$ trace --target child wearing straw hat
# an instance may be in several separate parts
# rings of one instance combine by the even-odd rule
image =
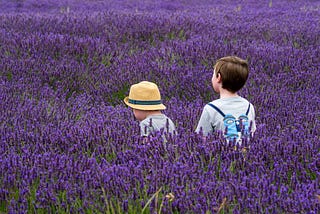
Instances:
[[[164,132],[171,133],[175,133],[175,126],[171,119],[161,112],[161,110],[165,110],[166,106],[162,104],[160,92],[157,85],[154,83],[146,81],[143,81],[138,83],[131,86],[129,94],[124,100],[125,104],[133,109],[133,113],[135,117],[140,123],[140,132],[141,136],[147,136],[157,131],[163,130]]]

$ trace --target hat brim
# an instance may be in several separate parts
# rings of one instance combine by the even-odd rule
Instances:
[[[125,104],[132,108],[140,110],[165,110],[166,108],[166,106],[162,104],[152,105],[141,105],[133,104],[129,103],[129,97],[127,96],[124,100]]]

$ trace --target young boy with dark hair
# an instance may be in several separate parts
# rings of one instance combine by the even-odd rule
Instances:
[[[196,129],[199,134],[201,129],[204,136],[205,136],[218,130],[226,131],[226,125],[225,121],[226,115],[231,115],[238,119],[241,115],[246,115],[248,120],[246,124],[251,124],[250,127],[245,127],[250,129],[250,135],[256,130],[254,106],[246,99],[238,95],[237,93],[245,84],[247,80],[249,72],[247,61],[235,56],[228,56],[220,59],[215,63],[212,79],[212,86],[215,92],[219,93],[220,98],[208,103],[204,108]],[[241,130],[237,130],[235,135],[239,140],[241,137]]]

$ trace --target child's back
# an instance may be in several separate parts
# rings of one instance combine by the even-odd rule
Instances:
[[[147,116],[144,120],[143,119],[140,123],[141,136],[147,136],[158,131],[160,131],[163,129],[164,132],[170,133],[174,133],[175,131],[175,126],[172,120],[164,114],[158,114],[156,115],[151,115]]]
[[[216,130],[225,131],[226,127],[224,123],[224,116],[229,114],[235,117],[236,119],[240,117],[240,115],[247,115],[249,121],[254,121],[253,118],[255,118],[255,113],[253,105],[249,101],[244,98],[237,96],[238,97],[223,98],[215,100],[206,105],[204,108],[196,130],[196,132],[200,132],[200,128],[202,127],[202,131],[205,136],[211,133]],[[253,132],[256,128],[254,122],[252,122],[250,129]]]

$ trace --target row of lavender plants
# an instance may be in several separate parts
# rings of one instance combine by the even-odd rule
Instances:
[[[315,1],[171,1],[92,1],[27,1],[7,1],[0,6],[0,206],[0,212],[13,213],[317,213],[320,209],[320,144],[319,133],[320,79],[319,75],[320,59],[319,17],[320,4]],[[257,130],[251,143],[235,149],[223,146],[221,136],[215,133],[205,141],[194,130],[204,105],[219,96],[211,89],[212,67],[217,59],[227,55],[236,55],[249,60],[250,74],[247,84],[239,93],[255,105],[257,117]],[[130,85],[143,80],[157,82],[167,108],[164,112],[176,123],[178,136],[167,136],[169,142],[163,143],[159,132],[150,138],[146,145],[139,136],[139,126],[132,113],[121,100],[129,93]]]

